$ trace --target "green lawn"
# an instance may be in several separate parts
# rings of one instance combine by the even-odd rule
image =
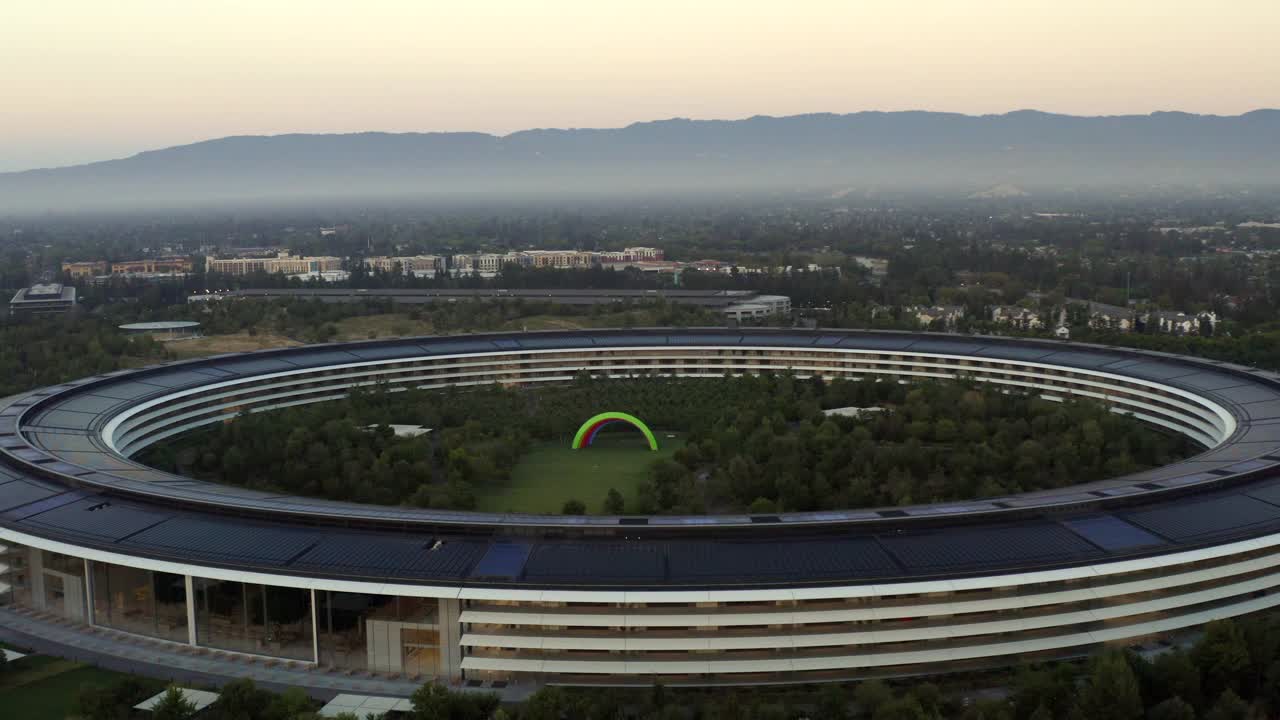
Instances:
[[[107,686],[127,675],[49,656],[32,655],[10,664],[0,679],[0,716],[33,720],[63,720],[71,715],[78,692],[86,686]],[[157,693],[164,683],[157,682]]]
[[[655,431],[660,450],[650,451],[638,431],[623,428],[601,434],[593,446],[576,451],[569,448],[570,439],[534,446],[521,460],[513,471],[510,486],[494,488],[478,497],[478,510],[489,512],[559,513],[567,500],[577,499],[583,502],[589,514],[599,514],[609,489],[617,488],[629,506],[633,502],[637,485],[646,477],[647,467],[654,459],[669,458],[684,442],[684,435]]]

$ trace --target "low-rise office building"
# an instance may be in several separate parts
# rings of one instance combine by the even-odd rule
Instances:
[[[365,258],[363,262],[366,268],[373,271],[414,276],[433,277],[445,270],[447,262],[445,256],[431,255],[417,255],[413,256],[381,256]]]
[[[228,258],[206,257],[205,267],[206,272],[236,275],[244,275],[260,272],[289,275],[338,271],[343,269],[343,259],[331,256],[293,256],[284,251],[274,257],[242,257]]]
[[[107,261],[93,261],[65,262],[61,263],[61,271],[72,279],[77,280],[91,278],[107,274],[109,271],[110,266]]]
[[[193,272],[193,264],[191,258],[181,257],[156,258],[115,262],[111,264],[111,273],[115,275],[183,274]]]
[[[55,313],[66,312],[75,308],[77,295],[75,287],[58,283],[46,283],[19,290],[9,302],[10,312],[14,314]]]

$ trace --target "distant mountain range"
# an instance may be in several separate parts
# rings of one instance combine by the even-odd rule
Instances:
[[[1280,185],[1280,110],[1261,110],[1237,116],[1208,116],[1171,112],[1137,116],[1081,117],[1027,111],[981,116],[927,112],[874,112],[753,118],[731,121],[662,120],[613,129],[539,129],[498,136],[479,133],[377,133],[230,137],[142,153],[128,158],[62,168],[0,174],[0,213],[386,199],[566,196],[570,194],[672,193],[819,190],[824,188],[955,189],[963,197],[982,197],[987,188],[1015,187],[1018,192],[1083,187],[1138,187],[1231,183]]]

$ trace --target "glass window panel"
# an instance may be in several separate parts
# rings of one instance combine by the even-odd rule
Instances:
[[[197,640],[200,645],[238,652],[309,661],[313,659],[311,624],[310,593],[306,590],[217,580],[195,579]]]
[[[320,663],[330,667],[411,676],[433,677],[440,674],[439,601],[435,599],[333,592],[317,592]]]
[[[185,578],[179,575],[95,562],[93,566],[94,622],[99,625],[150,637],[184,643],[188,641]]]

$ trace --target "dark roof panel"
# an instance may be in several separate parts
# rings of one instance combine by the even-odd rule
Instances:
[[[229,562],[261,562],[284,563],[299,555],[322,538],[320,531],[284,526],[269,526],[221,522],[216,518],[203,518],[179,516],[137,534],[121,544],[181,557],[190,557]]]
[[[1153,361],[1133,365],[1123,368],[1124,374],[1154,380],[1161,381],[1193,374],[1197,369],[1187,366]]]
[[[910,336],[865,336],[857,335],[844,339],[839,346],[849,349],[885,350],[901,350],[912,344],[914,338]]]
[[[525,577],[530,580],[591,583],[630,582],[659,582],[665,577],[665,559],[660,546],[654,543],[592,542],[544,542],[534,548],[525,566]]]
[[[1280,399],[1255,402],[1239,406],[1249,420],[1260,420],[1280,418]]]
[[[1039,347],[1026,347],[1010,345],[994,345],[982,348],[974,353],[976,355],[998,359],[1030,361],[1036,361],[1057,351]]]
[[[43,483],[29,479],[19,479],[0,484],[0,512],[9,511],[34,502],[66,492],[65,488]]]
[[[1094,544],[1107,551],[1124,550],[1166,544],[1163,540],[1137,527],[1115,517],[1106,515],[1095,516],[1063,521],[1066,526]]]
[[[982,344],[953,340],[943,340],[930,337],[922,338],[911,343],[909,349],[913,352],[924,352],[940,354],[962,355],[971,353],[981,348]]]
[[[606,335],[596,336],[592,338],[595,345],[600,346],[659,346],[668,344],[668,339],[666,335],[658,335],[638,334],[636,335]]]
[[[872,537],[834,539],[818,544],[800,541],[674,542],[669,545],[668,554],[671,582],[684,583],[714,579],[725,582],[767,579],[778,581],[812,579],[848,579],[862,577],[883,577],[897,573],[900,569]]]
[[[320,571],[334,569],[360,576],[383,577],[417,577],[462,578],[486,549],[486,542],[438,539],[428,535],[399,537],[362,533],[342,533],[327,536],[293,562],[291,568]]]
[[[361,358],[349,352],[338,350],[331,351],[319,351],[291,353],[286,356],[289,362],[300,367],[314,367],[345,364],[359,362]]]
[[[1115,360],[1115,356],[1094,353],[1075,351],[1064,351],[1045,356],[1040,361],[1047,363],[1060,363],[1068,366],[1086,368],[1098,368]]]
[[[965,527],[932,532],[880,536],[880,541],[892,555],[910,570],[941,572],[945,571],[972,570],[1014,562],[1029,565],[1087,559],[1101,555],[1100,550],[1060,525],[1048,523],[998,527]]]
[[[241,375],[251,375],[272,373],[298,369],[298,366],[281,358],[276,357],[250,358],[220,362],[218,366],[222,369]]]
[[[135,400],[150,395],[166,392],[166,388],[156,385],[129,380],[119,380],[92,386],[91,392],[95,395],[124,400]]]
[[[48,528],[55,531],[80,533],[98,540],[114,542],[125,538],[172,517],[172,513],[148,509],[142,506],[111,500],[101,496],[93,496],[54,508],[27,518],[25,524]]]
[[[404,343],[390,346],[360,347],[352,348],[346,352],[356,357],[355,361],[366,360],[377,360],[416,357],[424,354],[421,350],[421,346],[415,343]]]
[[[1237,533],[1244,529],[1280,528],[1280,508],[1244,495],[1230,495],[1206,500],[1189,500],[1178,503],[1171,503],[1162,507],[1128,513],[1124,516],[1127,520],[1173,540],[1181,542],[1203,540]]]
[[[520,578],[533,547],[531,543],[516,541],[499,541],[493,543],[470,572],[470,577],[479,578],[497,578],[513,580]]]
[[[418,344],[428,354],[457,354],[477,352],[493,352],[496,348],[488,341],[443,341],[437,342],[433,341]]]

